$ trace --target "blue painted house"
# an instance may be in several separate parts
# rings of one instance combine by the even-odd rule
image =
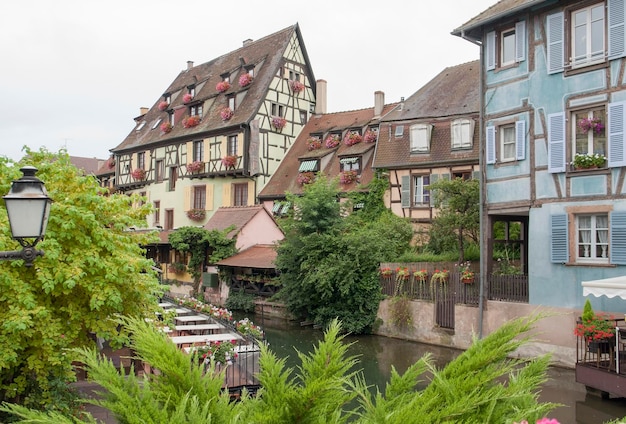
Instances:
[[[518,250],[520,265],[528,275],[530,304],[580,311],[589,293],[595,310],[626,312],[626,303],[620,296],[626,283],[626,0],[583,1],[503,0],[454,30],[453,34],[481,46],[481,166],[483,189],[483,268],[489,275],[495,267],[492,254],[499,242]],[[508,239],[508,228],[514,224],[520,229],[518,238]],[[505,228],[504,236],[496,236],[495,228]]]

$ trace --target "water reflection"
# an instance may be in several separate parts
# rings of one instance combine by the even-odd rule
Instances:
[[[376,386],[384,393],[386,383],[390,378],[392,364],[400,374],[427,353],[431,354],[434,362],[438,367],[442,367],[462,352],[448,348],[377,336],[346,337],[347,342],[354,342],[349,350],[349,355],[357,355],[366,381],[374,391]],[[598,424],[626,416],[626,398],[602,400],[596,397],[587,395],[584,386],[575,382],[574,370],[553,368],[549,371],[549,380],[542,388],[540,400],[563,404],[564,406],[553,411],[550,416],[557,419],[563,424]],[[321,331],[280,320],[270,320],[257,317],[252,319],[265,328],[267,340],[272,351],[282,358],[286,358],[287,366],[294,368],[300,364],[296,350],[305,353],[309,353],[322,337]]]

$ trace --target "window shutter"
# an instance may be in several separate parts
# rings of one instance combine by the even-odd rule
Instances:
[[[626,0],[608,0],[608,59],[614,59],[626,56],[626,31],[625,26],[626,4]]]
[[[610,249],[609,256],[612,264],[626,265],[626,212],[612,212],[610,215]]]
[[[495,126],[486,127],[486,164],[495,164],[496,160],[496,156],[495,151],[496,151],[495,144]]]
[[[624,126],[626,121],[626,102],[617,102],[608,104],[608,123],[607,127],[608,133],[608,167],[617,167],[626,166],[626,156],[625,151],[626,147],[625,134],[625,130]]]
[[[517,160],[525,160],[525,140],[526,138],[525,121],[521,121],[517,121],[515,125],[516,149],[516,156]]]
[[[485,48],[486,60],[486,69],[491,70],[495,69],[496,44],[496,35],[493,31],[486,34],[486,44]]]
[[[210,141],[209,139],[205,139],[204,142],[204,156],[203,161],[208,163],[208,161],[209,163],[211,158],[210,155]]]
[[[555,114],[548,115],[548,171],[551,173],[565,172],[566,163],[565,158],[565,117],[564,113],[557,113]]]
[[[401,177],[401,204],[402,208],[409,208],[411,204],[410,197],[410,176],[405,175]]]
[[[430,206],[434,208],[436,201],[436,197],[435,190],[431,189],[429,189],[430,197]],[[431,174],[430,177],[430,184],[432,184],[436,183],[440,175],[436,174]]]
[[[194,158],[193,155],[193,142],[187,142],[186,144],[186,148],[187,164],[192,163]]]
[[[213,210],[214,194],[214,185],[212,184],[206,184],[205,189],[206,198],[205,207],[206,210]]]
[[[231,184],[227,183],[223,184],[222,202],[222,206],[232,206],[231,191]]]
[[[563,71],[565,61],[564,50],[564,12],[560,12],[547,16],[547,36],[548,40],[547,45],[547,65],[549,74],[557,73]]]
[[[248,182],[247,195],[247,205],[254,205],[255,203],[256,194],[254,189],[255,185],[254,181],[250,181]]]
[[[566,214],[562,214],[560,215],[551,215],[550,227],[551,235],[551,249],[550,254],[552,263],[568,263],[568,233],[567,229],[568,223]]]
[[[515,41],[516,39],[515,54],[516,62],[521,62],[525,60],[526,46],[526,30],[525,21],[521,21],[516,23],[515,28]]]
[[[189,186],[184,188],[184,199],[185,211],[188,211],[192,209],[192,192],[193,186]]]

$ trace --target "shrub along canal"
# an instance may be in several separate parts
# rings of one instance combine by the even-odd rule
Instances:
[[[398,372],[402,373],[425,354],[430,353],[436,365],[441,368],[462,352],[458,350],[379,336],[371,335],[346,337],[346,342],[356,342],[350,347],[349,354],[359,356],[359,366],[363,372],[366,382],[384,392],[386,382],[390,379],[392,364]],[[604,400],[587,394],[583,385],[575,382],[574,371],[570,369],[552,368],[549,372],[550,380],[543,386],[540,400],[564,404],[549,416],[558,419],[561,423],[598,424],[617,418],[626,417],[626,399],[621,398]],[[297,323],[269,319],[258,316],[252,316],[253,321],[264,328],[270,348],[279,358],[287,358],[287,366],[293,368],[300,365],[296,350],[307,354],[323,337],[322,331],[307,327],[302,327]]]

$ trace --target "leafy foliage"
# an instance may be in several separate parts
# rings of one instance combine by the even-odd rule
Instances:
[[[39,169],[37,176],[44,182],[53,201],[45,239],[37,246],[45,251],[45,256],[36,259],[33,268],[24,267],[22,261],[0,261],[0,323],[0,398],[16,400],[30,406],[44,407],[56,405],[50,383],[59,379],[66,381],[72,378],[71,365],[64,349],[89,345],[95,335],[114,341],[118,335],[117,324],[108,318],[116,314],[139,316],[154,310],[160,288],[151,268],[153,261],[146,259],[142,246],[155,238],[151,233],[126,231],[127,227],[145,225],[145,218],[151,207],[142,203],[140,197],[117,194],[106,196],[94,177],[85,175],[71,164],[67,153],[51,154],[44,150],[36,152],[25,149],[26,156],[18,164],[0,157],[0,192],[8,193],[11,181],[22,177],[19,168],[28,164]],[[4,203],[0,209],[0,250],[18,249],[17,243],[11,239]],[[28,396],[34,385],[41,396]]]
[[[255,308],[254,295],[247,293],[243,290],[234,290],[231,288],[230,292],[225,304],[226,308],[233,310],[237,310],[247,312],[254,312]]]
[[[132,335],[131,346],[141,359],[160,371],[160,376],[150,374],[140,381],[133,375],[118,374],[111,363],[98,357],[94,350],[76,349],[77,359],[87,364],[89,377],[106,389],[103,400],[90,399],[86,402],[99,404],[114,412],[119,422],[155,424],[212,423],[342,423],[353,422],[359,424],[384,422],[401,424],[415,422],[433,423],[438,422],[503,423],[526,420],[532,422],[543,417],[557,405],[537,402],[540,386],[545,381],[549,358],[545,356],[527,362],[509,357],[529,339],[526,334],[539,316],[510,321],[482,340],[475,340],[472,346],[441,370],[435,367],[430,356],[426,355],[401,375],[394,371],[383,393],[371,394],[363,379],[362,373],[356,370],[358,358],[346,356],[348,344],[344,342],[339,322],[331,321],[324,338],[310,354],[297,353],[302,364],[296,370],[285,367],[285,360],[277,358],[266,345],[262,345],[260,381],[262,388],[259,396],[252,398],[244,393],[239,402],[231,402],[222,390],[223,372],[217,374],[212,364],[206,373],[196,357],[185,354],[168,341],[166,336],[142,320],[128,319],[123,323]],[[77,421],[57,415],[35,411],[4,403],[0,409],[20,416],[23,422],[56,423],[72,423]],[[430,380],[425,389],[416,390],[417,382]]]
[[[276,264],[281,273],[281,296],[292,314],[312,320],[321,325],[327,325],[333,318],[339,318],[347,331],[354,333],[368,332],[375,320],[381,295],[378,268],[380,262],[390,260],[408,248],[412,233],[410,224],[385,210],[378,215],[357,213],[343,217],[343,206],[338,200],[338,190],[336,182],[319,175],[315,182],[305,187],[302,197],[288,196],[288,200],[294,204],[294,216],[287,218],[284,226],[287,237],[279,244]],[[345,202],[348,209],[351,202]]]

